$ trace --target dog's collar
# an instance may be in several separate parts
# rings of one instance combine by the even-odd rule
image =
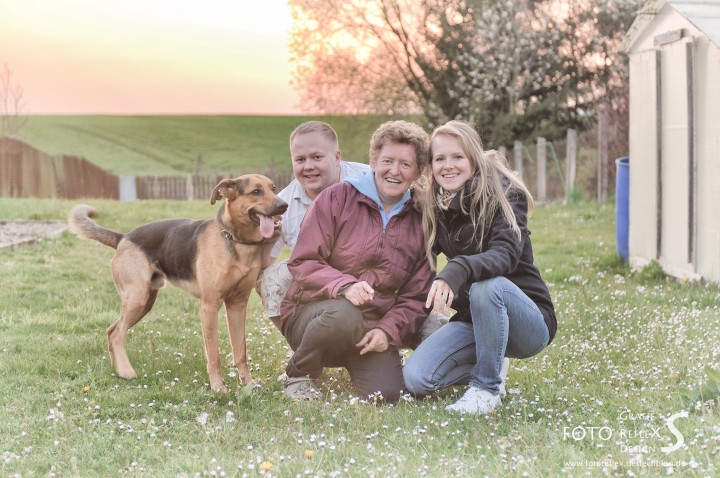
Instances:
[[[225,204],[218,212],[216,219],[217,223],[220,227],[220,233],[228,242],[233,243],[251,245],[257,245],[265,243],[267,241],[263,240],[253,242],[244,241],[241,234],[239,239],[235,238],[232,233],[229,232],[229,229],[233,229],[226,222],[222,220],[222,213],[224,209]]]
[[[217,223],[220,227],[220,234],[228,241],[232,243],[237,243],[241,244],[245,242],[236,239],[228,230],[230,227],[222,219],[222,213],[226,207],[224,203],[223,206],[219,209],[218,214],[216,218]]]
[[[224,229],[223,228],[220,232],[223,237],[229,241],[234,242],[239,242],[234,239],[234,237],[229,232]]]
[[[223,237],[230,242],[239,243],[237,244],[256,245],[261,244],[265,242],[264,240],[254,242],[250,242],[240,241],[234,238],[233,235],[223,228],[220,232]]]

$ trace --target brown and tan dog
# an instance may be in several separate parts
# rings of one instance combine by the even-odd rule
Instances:
[[[261,175],[246,175],[222,181],[213,190],[210,202],[214,203],[221,198],[226,199],[214,219],[203,220],[173,219],[161,220],[144,225],[126,234],[116,233],[100,226],[89,218],[95,215],[95,209],[85,205],[75,206],[69,214],[69,230],[83,238],[92,239],[117,250],[111,264],[112,276],[122,302],[121,316],[107,331],[110,356],[120,377],[130,379],[137,377],[125,351],[126,333],[150,311],[166,279],[182,290],[199,299],[204,345],[211,388],[216,391],[227,391],[222,377],[218,341],[218,314],[221,303],[225,304],[234,364],[243,383],[252,380],[246,359],[245,325],[248,301],[261,267],[263,247],[274,244],[280,233],[279,217],[287,210],[287,204],[275,194],[276,188],[269,178]]]

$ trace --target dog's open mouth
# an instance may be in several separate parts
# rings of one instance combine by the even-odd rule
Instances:
[[[259,226],[261,235],[265,238],[268,239],[272,237],[274,233],[274,231],[280,227],[280,216],[274,217],[265,215],[255,210],[249,210],[249,216],[252,222]]]

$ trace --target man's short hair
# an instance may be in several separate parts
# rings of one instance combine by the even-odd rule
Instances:
[[[301,124],[291,133],[289,141],[291,149],[292,147],[292,142],[296,136],[313,132],[319,132],[334,144],[337,149],[338,147],[338,138],[335,131],[328,123],[321,121],[309,121]]]
[[[369,154],[371,161],[376,161],[381,150],[386,144],[391,143],[407,144],[412,146],[415,152],[417,164],[420,171],[424,169],[428,162],[429,152],[429,136],[421,127],[416,124],[402,120],[397,120],[384,123],[379,126],[372,136]]]

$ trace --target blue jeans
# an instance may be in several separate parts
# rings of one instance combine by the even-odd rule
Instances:
[[[545,348],[549,340],[549,332],[539,308],[514,284],[503,276],[475,283],[471,287],[469,296],[472,324],[458,321],[448,323],[420,344],[405,364],[403,374],[407,390],[416,395],[423,396],[452,385],[466,384],[486,390],[495,395],[499,393],[500,379],[499,375],[504,357],[521,358],[531,357]]]

